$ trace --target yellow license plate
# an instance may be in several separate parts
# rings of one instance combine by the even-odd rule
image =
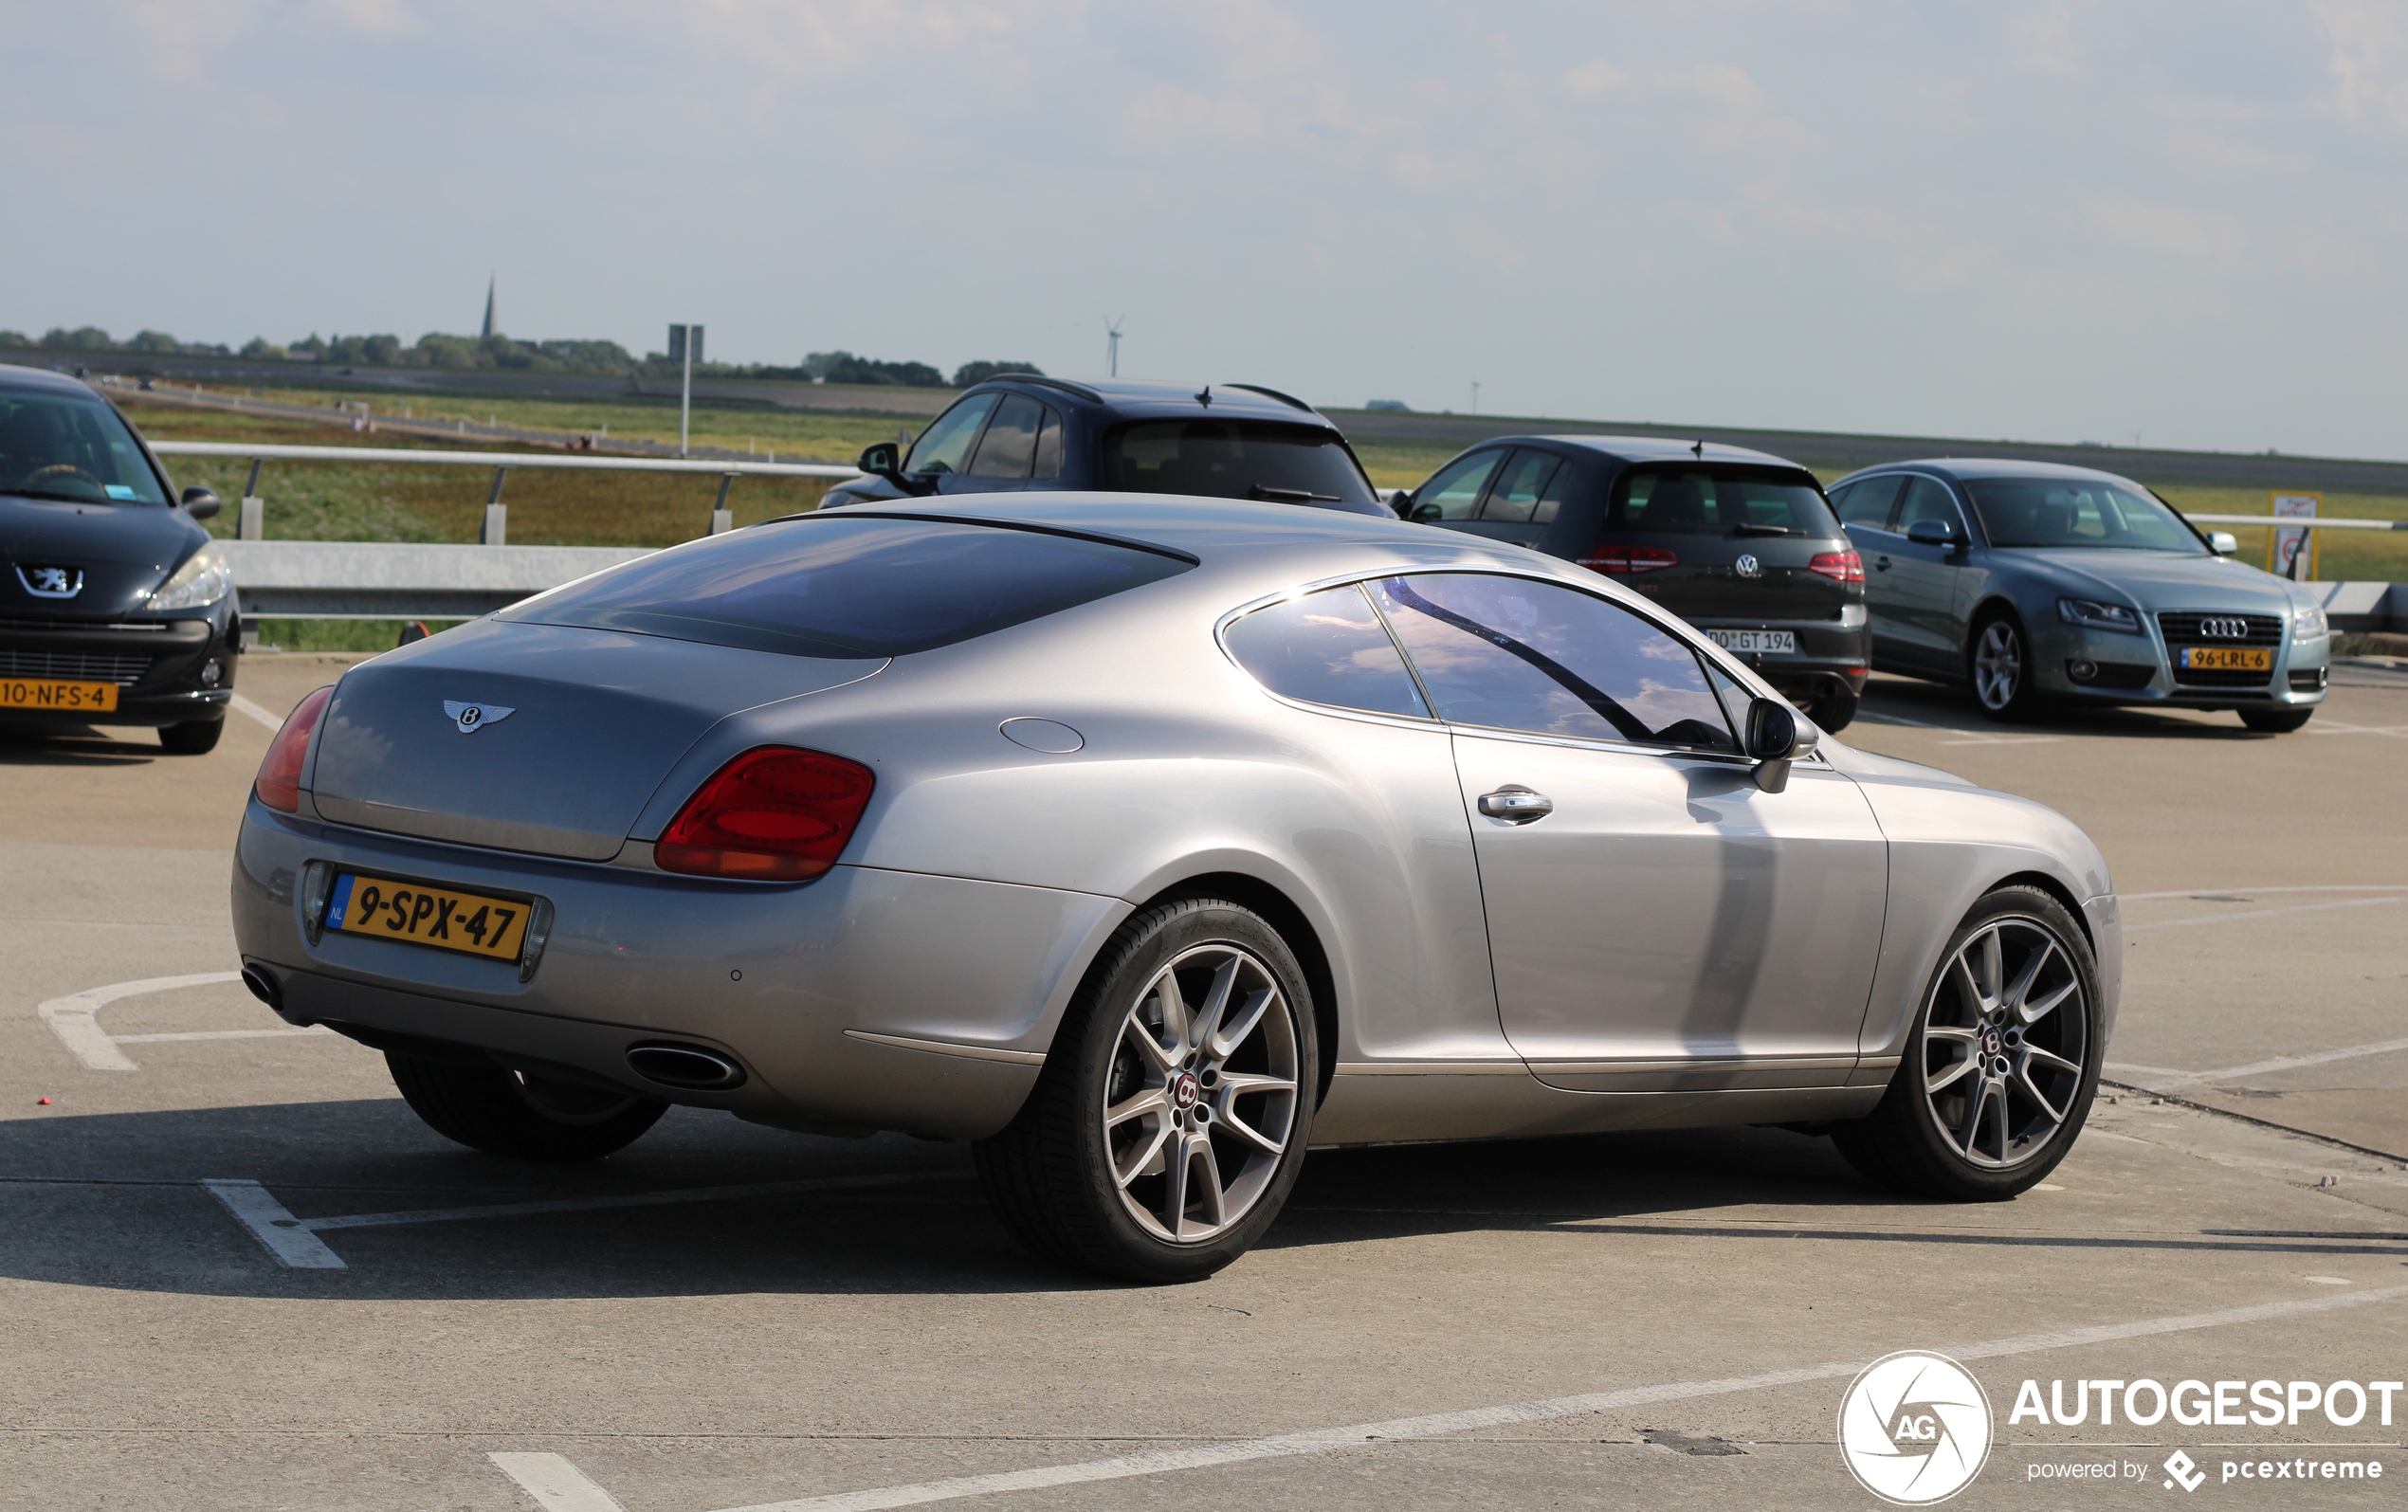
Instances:
[[[2189,647],[2180,649],[2180,665],[2187,669],[2231,671],[2270,671],[2272,652],[2268,648]]]
[[[114,683],[46,680],[0,679],[0,708],[87,712],[108,712],[117,709],[119,687]]]
[[[324,921],[324,928],[506,959],[517,959],[523,942],[529,904],[520,900],[505,900],[376,876],[342,873],[336,878]]]

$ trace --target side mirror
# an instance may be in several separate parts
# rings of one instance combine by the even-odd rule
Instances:
[[[1957,536],[1953,523],[1944,519],[1927,519],[1914,521],[1907,527],[1906,536],[1911,542],[1928,546],[1947,546],[1955,543]]]
[[[1818,742],[1815,730],[1803,722],[1788,704],[1774,699],[1759,698],[1752,701],[1746,714],[1744,738],[1745,754],[1757,763],[1753,774],[1760,789],[1771,794],[1784,792],[1792,762],[1812,756]]]
[[[195,519],[206,519],[218,514],[222,507],[222,501],[213,491],[204,486],[196,485],[184,490],[180,499],[181,506]]]
[[[1393,512],[1401,519],[1410,519],[1412,516],[1413,501],[1411,494],[1405,490],[1395,490],[1387,501]]]
[[[864,473],[882,478],[902,487],[901,460],[898,446],[892,442],[878,442],[866,446],[860,454],[856,465]]]
[[[2209,534],[2210,550],[2216,556],[2225,556],[2236,555],[2239,549],[2237,538],[2234,533],[2226,531],[2214,531]]]

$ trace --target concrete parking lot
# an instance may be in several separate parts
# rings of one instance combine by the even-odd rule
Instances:
[[[2043,799],[2085,825],[2113,863],[2132,947],[2107,1093],[2069,1161],[2017,1202],[1964,1208],[1903,1200],[1863,1182],[1818,1139],[1758,1129],[1318,1153],[1266,1247],[1208,1284],[1153,1290],[1096,1284],[1023,1257],[986,1212],[963,1148],[900,1139],[813,1139],[678,1109],[621,1157],[567,1171],[504,1163],[448,1145],[400,1103],[376,1054],[329,1033],[288,1030],[235,984],[225,893],[235,817],[276,716],[339,671],[340,659],[253,656],[241,670],[248,704],[210,756],[168,757],[140,731],[0,745],[0,1291],[1,1507],[513,1508],[695,1512],[741,1507],[1871,1506],[1833,1443],[1842,1391],[1866,1360],[1909,1347],[1955,1354],[1984,1385],[1997,1421],[1987,1467],[1958,1505],[2111,1507],[2189,1500],[2162,1464],[2179,1448],[2207,1475],[2195,1494],[2234,1505],[2399,1505],[2408,1392],[2350,1424],[2010,1421],[2024,1383],[2393,1381],[2408,1368],[2408,674],[2349,667],[2305,733],[2253,737],[2230,716],[2122,712],[2002,729],[1949,690],[1879,678],[1850,740]],[[2382,1479],[2255,1480],[2276,1459],[2381,1464]]]

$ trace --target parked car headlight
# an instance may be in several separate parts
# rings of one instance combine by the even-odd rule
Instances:
[[[2057,600],[2059,617],[2065,623],[2089,628],[2137,634],[2143,631],[2138,612],[2129,607],[2082,598],[2062,597]]]
[[[214,545],[202,547],[159,588],[151,593],[147,608],[154,610],[188,610],[213,605],[228,593],[233,586],[229,568],[222,553]]]
[[[2318,605],[2302,603],[2294,606],[2293,614],[2295,639],[2308,639],[2326,636],[2329,630],[2329,625],[2326,611]]]

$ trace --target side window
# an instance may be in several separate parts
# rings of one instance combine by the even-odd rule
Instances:
[[[967,472],[970,476],[1001,480],[1028,480],[1045,408],[1034,399],[1015,394],[1004,398],[994,411]]]
[[[1418,521],[1471,519],[1489,479],[1505,453],[1489,449],[1461,458],[1436,474],[1415,493],[1412,518]]]
[[[1643,618],[1612,603],[1560,585],[1495,574],[1430,574],[1383,579],[1373,593],[1410,656],[1441,719],[1455,722],[1572,737],[1734,753],[1740,749],[1694,652]]]
[[[1947,522],[1956,530],[1960,540],[1965,539],[1965,528],[1960,512],[1947,488],[1936,480],[1915,474],[1908,479],[1898,515],[1897,530],[1902,534],[1919,520],[1933,519]]]
[[[1038,431],[1032,477],[1040,480],[1057,478],[1062,471],[1063,454],[1063,431],[1061,415],[1049,407],[1044,410],[1043,422]]]
[[[1541,524],[1551,523],[1556,519],[1575,471],[1573,464],[1567,460],[1559,465],[1541,493],[1536,510],[1531,518],[1531,522]]]
[[[1427,710],[1398,651],[1359,586],[1347,585],[1270,606],[1236,621],[1223,633],[1226,646],[1238,664],[1268,689],[1299,701],[1427,719]]]
[[[1533,522],[1542,496],[1561,465],[1560,459],[1552,454],[1529,450],[1516,450],[1499,474],[1479,517],[1485,520],[1515,522]]]
[[[1878,529],[1888,529],[1890,510],[1898,492],[1901,480],[1897,475],[1879,476],[1853,483],[1832,498],[1843,525],[1856,525]]]
[[[1001,396],[994,392],[971,395],[945,411],[921,433],[904,465],[904,471],[922,473],[959,472],[972,446],[988,415]]]

